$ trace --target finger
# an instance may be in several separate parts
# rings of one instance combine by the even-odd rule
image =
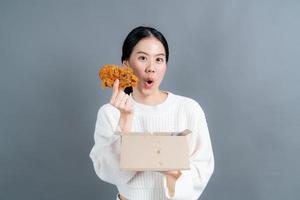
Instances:
[[[120,90],[122,91],[119,91],[115,101],[115,106],[118,107],[119,107],[120,104],[122,99],[123,98],[125,94],[124,91]]]
[[[123,109],[124,105],[124,102],[123,104],[125,97],[126,99],[126,94],[123,92],[124,93],[120,94],[120,98],[119,98],[117,102],[116,100],[116,107],[120,109]]]
[[[131,102],[131,98],[130,100],[129,95],[127,95],[128,97],[125,103],[125,107],[128,108],[130,108],[132,104]]]
[[[111,104],[114,103],[118,94],[119,81],[117,78],[114,82],[113,86],[113,90],[112,95],[110,102]]]
[[[126,93],[123,97],[119,106],[120,108],[125,109],[126,107],[126,102],[129,97]]]

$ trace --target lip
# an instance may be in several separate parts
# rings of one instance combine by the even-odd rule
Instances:
[[[149,89],[153,87],[154,83],[154,81],[150,82],[152,83],[150,85],[146,80],[144,83],[144,88]]]
[[[152,77],[148,77],[143,80],[148,81],[150,81],[148,80],[154,81],[154,78]]]

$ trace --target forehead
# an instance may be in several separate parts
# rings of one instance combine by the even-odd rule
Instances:
[[[144,52],[148,54],[165,54],[165,50],[163,45],[159,40],[154,37],[146,37],[148,38],[144,38],[137,43],[133,50],[133,53],[142,52]]]

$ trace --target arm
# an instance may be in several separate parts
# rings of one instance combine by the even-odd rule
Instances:
[[[128,127],[128,119],[124,119],[120,118],[118,124],[116,120],[119,117],[112,118],[113,112],[110,111],[110,115],[102,106],[98,112],[97,119],[95,127],[94,137],[95,143],[90,153],[90,157],[93,163],[94,169],[98,177],[104,181],[115,185],[120,184],[126,184],[137,172],[125,171],[121,171],[119,167],[120,161],[120,136],[114,134],[114,131],[121,131],[123,127]]]
[[[199,104],[194,105],[194,111],[190,110],[191,114],[189,118],[192,134],[188,136],[188,140],[190,148],[190,154],[191,170],[181,170],[178,177],[170,176],[166,175],[164,178],[164,183],[166,190],[166,195],[169,199],[180,200],[184,200],[188,199],[193,200],[198,199],[204,190],[214,170],[214,159],[212,147],[206,120],[205,115]]]

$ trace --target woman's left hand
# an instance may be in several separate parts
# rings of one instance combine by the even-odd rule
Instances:
[[[170,177],[170,176],[175,178],[176,179],[180,177],[181,175],[181,171],[177,170],[172,170],[174,171],[159,171],[165,175]]]

